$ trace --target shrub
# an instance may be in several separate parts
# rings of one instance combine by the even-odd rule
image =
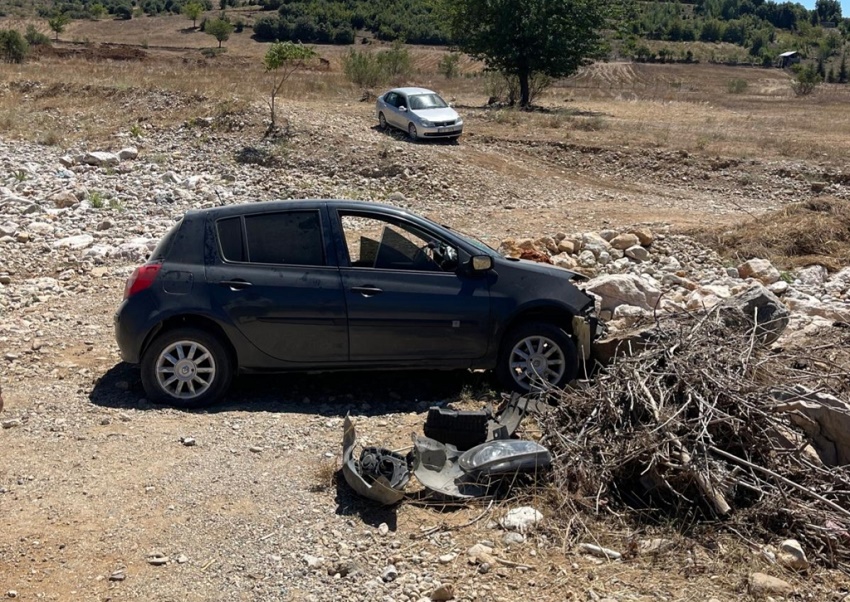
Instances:
[[[376,55],[367,51],[358,51],[351,49],[343,59],[343,67],[346,77],[353,83],[362,88],[371,88],[376,86],[383,82],[385,77],[385,72]]]
[[[792,82],[792,87],[796,95],[801,96],[805,96],[811,94],[822,81],[822,78],[818,72],[816,66],[812,65],[808,65],[804,67],[797,66],[796,75]]]
[[[234,32],[237,33],[242,33],[244,29],[245,24],[243,19],[239,18],[235,21],[234,28]]]
[[[742,79],[731,79],[727,84],[727,91],[731,94],[741,94],[746,91],[748,87],[748,83]]]
[[[453,52],[443,56],[440,60],[438,66],[438,72],[443,75],[448,79],[452,79],[460,74],[459,65],[461,56],[459,53]]]
[[[51,43],[49,36],[37,30],[34,25],[30,24],[27,27],[24,37],[27,43],[31,46],[37,46],[44,45],[49,46]]]
[[[355,40],[355,33],[353,29],[345,28],[341,28],[336,30],[333,34],[332,40],[334,44],[342,45],[346,45],[353,44]]]
[[[0,55],[6,63],[22,63],[25,59],[29,50],[29,45],[21,34],[16,30],[11,29],[9,30],[0,30]]]
[[[254,36],[259,41],[275,41],[279,39],[278,32],[279,22],[279,18],[274,16],[263,16],[255,21],[253,27]]]
[[[412,70],[412,62],[409,52],[401,41],[395,41],[390,49],[382,51],[377,54],[377,60],[380,67],[388,78],[399,78],[409,76]]]
[[[131,7],[127,5],[120,5],[114,8],[114,13],[117,18],[121,20],[128,20],[132,19],[133,15],[133,11]]]

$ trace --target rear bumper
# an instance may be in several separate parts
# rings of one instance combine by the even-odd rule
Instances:
[[[126,362],[136,364],[140,363],[142,347],[149,331],[141,312],[134,308],[134,304],[125,299],[115,313],[113,319],[114,324],[115,338],[119,348],[121,359]]]

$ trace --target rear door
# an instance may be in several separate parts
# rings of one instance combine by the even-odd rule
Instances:
[[[339,243],[341,271],[348,309],[350,356],[353,362],[398,362],[409,363],[413,360],[436,363],[454,362],[482,357],[487,353],[491,320],[488,278],[469,274],[459,268],[458,250],[417,224],[371,211],[335,211],[332,207],[329,213],[345,244]]]
[[[207,278],[215,306],[222,308],[236,327],[261,351],[284,362],[298,364],[344,363],[348,358],[348,335],[345,300],[330,238],[327,210],[322,206],[315,208],[242,215],[218,220],[213,226],[217,242],[218,260],[207,268]]]

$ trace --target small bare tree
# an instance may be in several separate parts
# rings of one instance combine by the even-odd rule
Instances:
[[[272,134],[276,126],[276,99],[285,83],[295,71],[305,66],[307,60],[315,56],[315,51],[310,47],[286,41],[272,44],[268,50],[263,60],[266,71],[272,75],[272,87],[268,103],[270,110],[270,124],[266,135]]]

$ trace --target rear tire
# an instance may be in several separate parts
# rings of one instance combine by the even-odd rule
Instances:
[[[225,346],[215,335],[201,329],[186,327],[167,331],[158,335],[144,352],[141,362],[142,383],[149,400],[154,403],[169,405],[182,408],[196,408],[208,406],[221,400],[229,389],[233,373],[233,364]]]
[[[512,390],[524,393],[534,388],[561,388],[576,378],[579,368],[577,349],[569,334],[554,324],[543,322],[529,322],[518,326],[510,330],[503,339],[496,371],[498,377],[504,386]]]

